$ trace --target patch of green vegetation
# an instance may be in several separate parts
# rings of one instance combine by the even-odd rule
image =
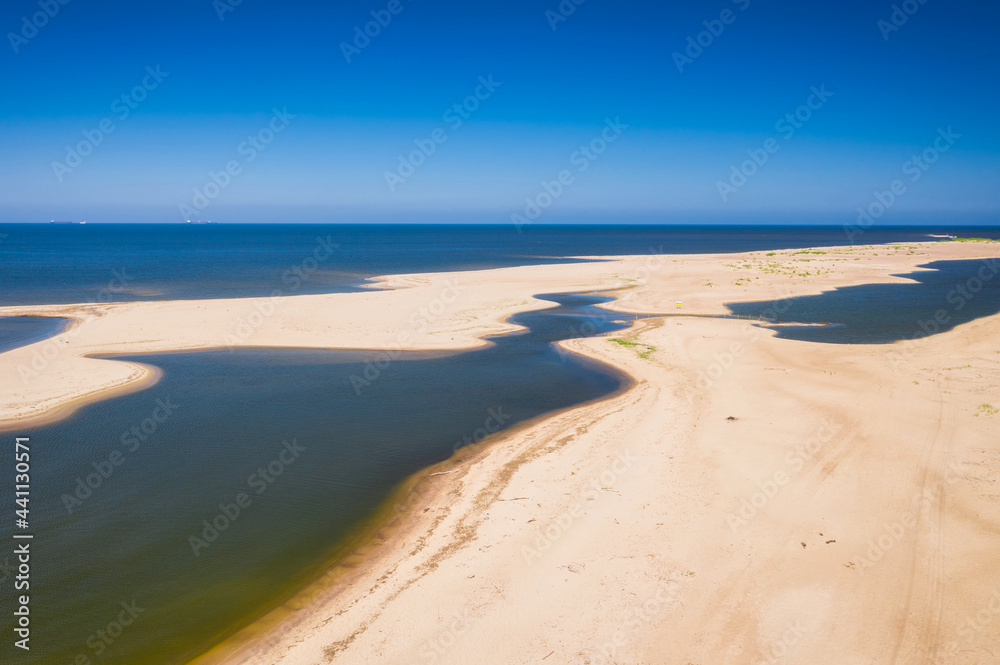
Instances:
[[[793,252],[792,255],[807,254],[826,255],[827,253],[826,251],[814,250],[800,250],[802,251]]]
[[[624,339],[611,339],[610,341],[624,347],[633,349],[641,359],[649,359],[650,357],[656,350],[654,346]]]
[[[968,237],[970,238],[956,238],[952,239],[952,242],[980,243],[996,243],[1000,242],[1000,240],[996,240],[992,239],[984,238]]]
[[[979,411],[976,415],[984,414],[985,415],[993,415],[997,414],[1000,410],[988,403],[984,403],[979,406]]]
[[[772,251],[767,253],[766,256],[774,256],[778,253]]]

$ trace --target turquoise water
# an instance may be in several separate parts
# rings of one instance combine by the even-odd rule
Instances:
[[[19,436],[30,435],[34,453],[31,524],[35,537],[33,589],[34,663],[71,663],[81,653],[102,664],[183,664],[322,573],[342,537],[374,511],[402,479],[501,428],[612,393],[628,380],[611,368],[556,351],[552,341],[620,329],[630,317],[592,307],[606,297],[547,296],[557,307],[512,317],[529,331],[495,338],[489,348],[459,353],[409,353],[390,359],[369,352],[276,349],[160,354],[127,357],[162,368],[162,381],[143,391],[94,404],[53,425],[17,430]],[[98,655],[99,632],[121,614],[123,601],[142,610],[133,623]],[[10,543],[11,519],[3,514],[3,539]],[[235,517],[241,493],[251,501]],[[205,519],[219,526],[217,538],[206,528]],[[7,446],[2,453],[4,469],[12,463]]]

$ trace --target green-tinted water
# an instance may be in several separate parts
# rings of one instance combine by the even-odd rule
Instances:
[[[612,369],[557,352],[551,341],[623,327],[608,320],[628,318],[590,306],[601,298],[560,295],[558,307],[515,317],[529,332],[497,338],[492,346],[471,352],[444,354],[403,354],[379,366],[366,362],[377,354],[347,351],[266,349],[146,355],[134,359],[163,368],[163,380],[147,390],[92,405],[58,424],[5,433],[4,440],[30,434],[32,450],[32,662],[62,664],[81,662],[134,665],[184,663],[317,577],[328,564],[341,538],[376,509],[398,483],[417,470],[449,457],[457,447],[534,416],[609,394],[627,380]],[[3,541],[9,543],[13,525],[10,512],[3,515]],[[10,469],[12,446],[4,446],[3,466]],[[4,611],[7,636],[11,614]],[[1,648],[10,655],[10,639]]]

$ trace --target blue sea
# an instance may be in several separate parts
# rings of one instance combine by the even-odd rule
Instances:
[[[513,225],[387,225],[71,224],[4,224],[0,228],[0,305],[115,302],[168,299],[193,299],[355,291],[369,278],[386,274],[453,271],[563,262],[572,257],[632,254],[730,252],[785,249],[860,243],[883,243],[927,240],[930,234],[997,237],[998,227],[873,227],[860,235],[839,226],[666,226],[532,225],[518,228]]]

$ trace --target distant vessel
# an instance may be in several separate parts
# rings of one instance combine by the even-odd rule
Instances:
[[[73,224],[77,222],[71,221],[51,220],[50,223],[55,224]]]

